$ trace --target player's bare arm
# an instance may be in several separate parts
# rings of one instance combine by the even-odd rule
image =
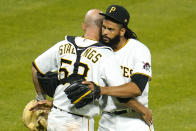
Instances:
[[[37,102],[28,110],[32,111],[43,110],[50,110],[51,109],[53,105],[53,101],[47,100],[42,100]]]
[[[146,107],[135,99],[130,99],[126,104],[127,106],[132,108],[133,109],[137,112],[141,114],[144,121],[150,126],[152,123],[152,111],[148,108]]]
[[[39,100],[44,100],[45,99],[45,95],[39,84],[37,77],[37,71],[34,67],[33,65],[32,67],[32,77],[34,86],[37,93],[36,99]]]
[[[107,95],[119,97],[123,98],[130,97],[135,97],[141,95],[141,92],[137,85],[133,82],[131,82],[118,86],[113,86],[105,87],[101,87],[101,95]]]
[[[123,98],[124,97],[132,97],[136,96],[141,95],[141,91],[137,85],[133,82],[130,82],[120,86],[101,87],[100,86],[101,94],[102,95],[109,95]],[[137,112],[140,113],[144,121],[150,126],[152,123],[152,112],[149,108],[145,107],[145,106],[135,99],[131,99],[126,103],[125,104],[129,107],[130,107]],[[85,81],[84,80],[83,84],[88,84],[89,87],[93,90],[94,90],[94,84],[91,83],[93,82]]]
[[[99,94],[103,95],[106,95],[118,97],[123,98],[131,97],[135,97],[141,95],[141,92],[138,86],[133,82],[131,82],[118,86],[112,86],[104,87],[100,87],[101,93]],[[92,90],[94,89],[94,85],[90,82],[88,81],[84,81],[83,84],[87,84]]]

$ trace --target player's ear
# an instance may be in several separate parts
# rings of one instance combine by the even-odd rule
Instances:
[[[125,28],[121,28],[120,31],[120,36],[124,36],[126,31],[126,29]]]
[[[82,28],[85,33],[86,27],[84,23],[83,22],[82,24]]]

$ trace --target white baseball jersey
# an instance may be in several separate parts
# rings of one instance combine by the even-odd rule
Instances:
[[[131,76],[135,74],[141,74],[149,77],[150,79],[152,75],[151,66],[151,55],[149,50],[145,45],[138,41],[133,39],[129,39],[124,47],[119,50],[115,52],[115,56],[118,61],[120,64],[121,69],[123,73],[124,83],[132,82],[131,81]],[[141,103],[147,107],[148,107],[148,98],[149,82],[148,82],[141,96],[138,96],[136,99]],[[113,99],[109,98],[110,102],[114,104],[115,105],[117,109],[121,109],[128,108],[123,105],[125,104],[120,104],[118,100],[114,97],[111,98]],[[104,109],[105,111],[109,111],[108,108],[111,108],[107,105]]]
[[[78,74],[84,76],[87,81],[92,81],[101,86],[107,86],[105,85],[113,86],[120,85],[124,82],[121,74],[121,70],[119,65],[115,58],[114,53],[110,47],[104,46],[96,47],[98,46],[93,46],[88,48],[82,53],[78,70]],[[77,56],[77,52],[75,46],[67,40],[67,36],[66,39],[56,44],[45,52],[35,59],[34,63],[37,69],[43,74],[49,71],[54,70],[58,70],[59,78],[60,79],[67,77],[73,73],[74,65]],[[99,114],[100,111],[95,102],[79,109],[75,109],[66,95],[64,91],[67,86],[66,84],[64,85],[62,84],[57,87],[54,95],[54,99],[53,104],[57,107],[66,111],[91,117],[95,115]],[[80,37],[76,37],[75,40],[76,45],[80,47],[86,47],[91,45],[97,43],[96,41],[87,39]],[[80,50],[80,48],[77,49]]]
[[[149,50],[145,45],[138,41],[133,39],[128,39],[127,43],[122,48],[115,52],[116,59],[117,59],[120,64],[121,69],[123,72],[124,83],[132,82],[131,81],[131,76],[135,74],[141,74],[147,76],[151,79],[152,74],[151,67],[151,55]],[[99,123],[99,131],[136,131],[134,130],[141,131],[145,131],[150,130],[149,128],[145,122],[140,119],[138,113],[130,111],[129,113],[126,113],[122,115],[110,115],[106,113],[105,114],[103,113],[101,117],[101,119]],[[122,103],[118,103],[120,102],[114,97],[108,96],[108,98],[105,98],[105,103],[107,100],[107,104],[102,106],[104,112],[112,112],[116,110],[120,110],[129,108],[131,108],[124,105],[126,104]],[[148,100],[149,82],[148,82],[141,96],[136,97],[136,98],[139,102],[147,107],[148,107]],[[115,109],[111,110],[111,105],[114,109],[115,106]],[[151,130],[153,130],[153,126],[152,128]]]

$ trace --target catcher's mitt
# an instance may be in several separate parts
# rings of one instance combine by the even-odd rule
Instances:
[[[78,108],[84,107],[86,105],[92,102],[97,99],[99,99],[100,95],[100,87],[96,85],[96,84],[92,82],[94,86],[94,90],[92,90],[87,86],[89,85],[82,84],[82,79],[78,80],[77,80],[71,83],[70,84],[65,90],[64,92],[67,94],[68,99],[70,99],[72,104],[75,104],[75,107]]]
[[[29,110],[37,101],[35,100],[33,100],[29,102],[25,107],[23,113],[22,120],[25,126],[31,131],[46,131],[47,127],[47,123],[48,111],[46,110],[30,111]]]
[[[54,94],[57,86],[59,85],[58,74],[55,72],[48,72],[44,75],[40,74],[42,73],[37,72],[37,78],[41,87],[46,94],[51,97],[53,97]]]

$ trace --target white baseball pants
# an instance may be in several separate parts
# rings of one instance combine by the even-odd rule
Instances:
[[[88,118],[75,115],[68,113],[64,111],[60,111],[60,110],[53,107],[51,110],[50,114],[49,112],[47,127],[47,131],[94,131],[94,120],[92,119],[88,119]]]
[[[117,115],[105,113],[103,113],[99,122],[99,126],[98,131],[154,131],[153,125],[150,126],[150,127],[142,120],[137,115],[133,114],[130,116],[126,114],[122,115]]]

